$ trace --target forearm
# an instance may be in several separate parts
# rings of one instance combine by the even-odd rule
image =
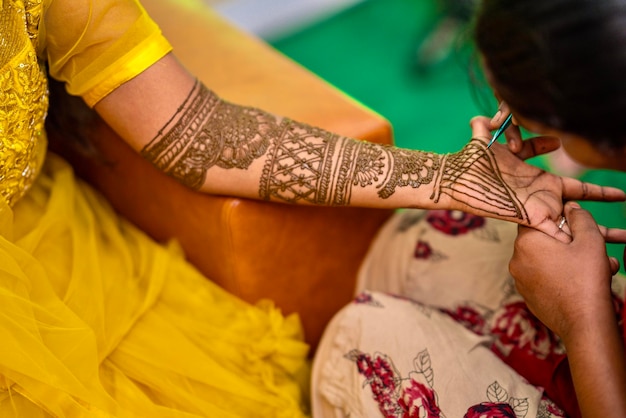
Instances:
[[[578,323],[578,332],[564,339],[567,350],[571,372],[582,416],[586,418],[593,417],[626,416],[626,363],[624,349],[613,310],[607,307],[606,312],[597,316],[587,323]]]
[[[523,206],[514,193],[503,181],[493,155],[481,141],[473,141],[459,153],[444,155],[385,146],[347,138],[257,109],[228,103],[199,83],[194,84],[169,58],[140,76],[140,84],[131,81],[129,86],[123,86],[97,108],[104,118],[136,149],[157,167],[189,187],[206,192],[289,203],[341,206],[345,205],[394,208],[407,207],[461,209],[520,222],[527,221]],[[124,120],[131,111],[138,119],[130,126]],[[163,74],[168,74],[167,82],[163,84]]]
[[[404,152],[398,149],[342,137],[333,133],[253,108],[227,103],[202,85],[198,83],[171,120],[141,151],[142,155],[159,168],[189,187],[212,193],[234,194],[247,197],[291,203],[331,205],[406,206],[412,201],[405,193],[395,193],[404,186],[411,186],[418,190],[413,201],[428,202],[433,189],[433,181],[441,166],[442,159],[440,155],[418,152]]]
[[[162,170],[190,187],[212,193],[232,194],[281,202],[339,206],[348,205],[380,207],[464,208],[485,210],[504,217],[523,217],[522,205],[499,178],[493,158],[482,142],[474,141],[457,154],[443,155],[370,143],[340,136],[318,128],[267,113],[261,110],[227,103],[198,82],[170,122],[141,150],[142,155]]]

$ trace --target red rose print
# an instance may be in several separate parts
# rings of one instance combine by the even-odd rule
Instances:
[[[432,383],[426,377],[428,384],[421,383],[413,378],[402,378],[397,372],[391,360],[387,355],[378,353],[371,355],[355,349],[346,354],[346,358],[356,363],[358,372],[366,379],[364,383],[370,387],[374,400],[378,405],[379,410],[384,418],[440,418],[442,414],[437,402],[435,391],[431,387]],[[430,359],[426,350],[418,355],[419,368],[414,371],[421,375],[428,371],[432,380],[432,370],[430,366]]]
[[[404,389],[398,403],[402,411],[402,418],[439,418],[441,415],[441,411],[437,403],[435,393],[434,391],[425,385],[411,379],[409,387],[404,388]]]
[[[354,303],[361,304],[366,304],[372,302],[373,299],[370,293],[362,292],[357,295],[354,300]]]
[[[457,306],[456,310],[442,310],[459,323],[469,330],[479,335],[485,335],[485,327],[486,321],[482,314],[472,307],[470,306]]]
[[[496,381],[488,386],[486,393],[488,401],[470,407],[463,418],[523,418],[527,416],[529,405],[528,400],[519,398],[509,397],[507,390]]]
[[[369,354],[363,353],[357,350],[348,353],[348,358],[355,361],[358,369],[359,374],[365,377],[366,381],[369,385],[375,400],[379,406],[381,412],[385,418],[389,418],[396,417],[397,402],[396,385],[397,378],[391,365],[386,359],[376,354],[373,359]]]
[[[541,407],[544,408],[546,413],[552,418],[558,418],[556,417],[566,418],[565,412],[555,404],[550,399],[546,397],[545,392],[542,397],[541,403]]]
[[[554,333],[553,333],[530,312],[524,302],[517,302],[506,305],[495,314],[491,332],[504,347],[516,347],[532,354],[541,359],[546,359],[550,354],[559,352],[560,346],[558,339]]]
[[[464,416],[464,418],[516,418],[516,414],[510,404],[504,403],[496,403],[486,402],[470,407]]]
[[[427,217],[427,221],[431,224],[432,227],[446,234],[454,236],[465,234],[475,229],[483,227],[485,223],[485,218],[459,211],[449,211],[437,210],[435,211],[430,211]]]
[[[418,240],[414,252],[414,257],[418,259],[427,259],[431,257],[433,253],[433,251],[429,244],[427,242],[420,240]]]
[[[361,293],[357,295],[353,301],[353,303],[358,304],[362,304],[371,306],[376,307],[382,307],[382,304],[375,299],[374,298],[370,293],[365,292],[361,292]]]

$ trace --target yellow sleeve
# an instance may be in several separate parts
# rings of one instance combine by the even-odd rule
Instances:
[[[44,52],[47,56],[50,73],[54,78],[66,82],[68,93],[81,96],[91,107],[122,84],[139,74],[172,50],[171,46],[137,0],[51,0],[45,14],[44,27]]]

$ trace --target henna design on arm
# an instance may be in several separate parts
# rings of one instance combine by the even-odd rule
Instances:
[[[346,176],[345,169],[335,171],[332,163],[332,155],[336,152],[350,156],[353,152],[354,144],[347,144],[336,151],[337,136],[326,131],[309,126],[294,124],[286,118],[281,124],[278,137],[272,141],[261,176],[259,192],[259,196],[265,200],[280,200],[293,203],[300,201],[308,202],[314,204],[332,204],[333,200],[341,200],[345,198],[345,184]],[[339,194],[336,198],[328,197],[333,194]],[[336,180],[332,179],[332,175],[336,175]]]
[[[514,190],[504,181],[494,155],[483,141],[473,139],[458,153],[447,155],[436,178],[434,191],[431,198],[434,202],[438,202],[442,194],[447,195],[469,207],[495,215],[502,218],[509,218],[529,221],[529,217],[522,202],[518,198]]]
[[[339,136],[326,131],[286,119],[282,123],[279,138],[272,142],[261,177],[259,195],[264,200],[280,200],[292,203],[302,201],[313,204],[330,205],[349,205],[352,185],[356,182],[363,187],[373,183],[383,172],[386,157],[382,152],[378,152],[368,143],[350,140],[338,142]]]
[[[256,109],[234,105],[223,101],[201,83],[197,81],[189,95],[174,115],[158,133],[141,151],[141,155],[153,163],[156,167],[194,189],[198,189],[204,184],[207,171],[213,166],[244,169],[248,168],[253,161],[265,153],[277,123],[275,117]]]
[[[391,165],[388,181],[383,184],[378,194],[381,198],[385,199],[391,196],[395,191],[396,187],[403,187],[410,186],[413,188],[417,188],[424,184],[428,184],[432,183],[435,176],[441,166],[442,157],[438,154],[405,150],[391,147],[387,147],[388,151],[391,155]]]
[[[431,183],[440,164],[440,157],[436,154],[410,151],[388,146],[340,137],[323,130],[294,122],[289,120],[284,120],[279,138],[272,142],[262,175],[259,194],[261,198],[268,200],[280,200],[292,203],[303,201],[314,204],[339,206],[350,204],[353,187],[377,187],[379,198],[386,199],[393,195],[397,187],[409,186],[416,188],[423,184]]]
[[[353,187],[378,187],[378,196],[385,200],[394,193],[397,187],[410,186],[416,188],[423,184],[431,183],[440,163],[440,155],[421,153],[341,137],[324,130],[287,119],[278,120],[275,116],[257,109],[230,104],[224,101],[197,81],[188,96],[172,117],[150,142],[141,150],[141,154],[158,168],[191,188],[198,189],[204,184],[208,170],[212,167],[247,169],[255,160],[266,154],[266,161],[260,178],[259,195],[262,199],[336,206],[349,205]]]
[[[504,218],[528,219],[527,213],[513,190],[504,181],[493,155],[480,140],[473,140],[459,153],[443,156],[432,153],[409,150],[342,137],[324,130],[287,119],[281,119],[258,109],[231,104],[222,100],[198,81],[191,92],[169,121],[141,151],[142,155],[160,169],[191,188],[198,189],[204,185],[208,170],[215,166],[227,169],[248,169],[255,160],[265,158],[258,185],[258,194],[261,199],[297,203],[338,206],[350,205],[354,188],[374,188],[379,198],[388,200],[399,188],[410,187],[416,189],[425,184],[435,188],[430,199],[437,203],[443,194],[469,207]]]

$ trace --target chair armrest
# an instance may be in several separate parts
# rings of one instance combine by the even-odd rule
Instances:
[[[306,340],[315,348],[324,328],[334,313],[352,298],[359,265],[375,233],[392,212],[378,209],[305,207],[202,194],[188,189],[160,172],[136,153],[102,122],[97,128],[94,144],[105,163],[69,152],[62,152],[73,164],[77,172],[104,194],[118,211],[157,240],[163,241],[175,238],[180,242],[188,259],[207,277],[242,299],[253,303],[262,298],[272,299],[286,313],[299,312],[303,322]],[[392,143],[391,127],[387,121],[280,54],[261,41],[235,28],[199,2],[174,0],[146,0],[144,5],[172,43],[181,62],[224,99],[235,103],[253,106],[347,136],[383,143]]]

